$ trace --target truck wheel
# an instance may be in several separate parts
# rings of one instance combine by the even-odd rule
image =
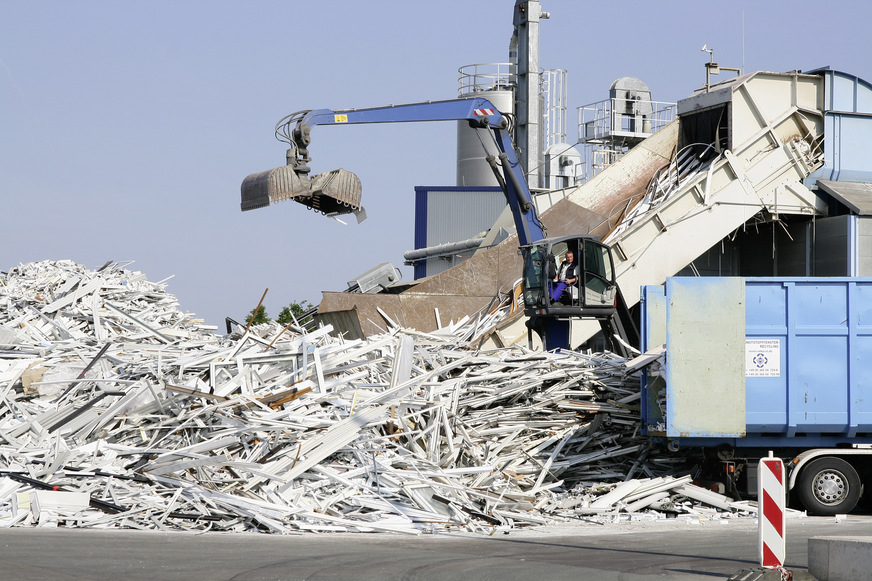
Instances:
[[[855,508],[859,500],[861,492],[861,485],[859,476],[854,468],[847,462],[837,457],[823,457],[812,461],[803,469],[799,477],[798,495],[806,509],[811,514],[825,516],[839,514],[846,514]]]

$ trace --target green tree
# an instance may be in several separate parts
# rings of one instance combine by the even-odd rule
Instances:
[[[260,305],[259,310],[257,307],[253,308],[247,316],[245,320],[246,324],[257,325],[267,323],[271,321],[266,311],[265,307],[261,306]],[[255,313],[256,309],[258,311]]]
[[[303,301],[293,302],[282,309],[276,320],[279,324],[284,326],[291,322],[295,318],[300,325],[305,325],[311,318],[311,316],[304,319],[302,316],[314,306],[304,299]]]

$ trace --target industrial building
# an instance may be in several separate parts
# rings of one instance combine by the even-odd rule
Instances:
[[[872,85],[849,72],[828,68],[806,71],[746,72],[705,62],[705,84],[675,104],[655,101],[643,80],[621,77],[610,87],[608,99],[578,109],[578,143],[566,144],[564,71],[538,72],[538,2],[530,2],[526,21],[517,18],[510,62],[462,66],[459,95],[481,94],[509,109],[516,120],[515,140],[536,205],[549,236],[593,233],[606,241],[615,253],[618,281],[630,307],[638,301],[641,285],[660,284],[672,275],[865,276],[872,272],[868,211],[872,178],[869,141],[872,136]],[[405,254],[407,263],[415,266],[415,282],[380,286],[378,294],[324,292],[318,316],[353,336],[377,333],[378,308],[401,324],[425,331],[483,310],[500,294],[510,294],[518,282],[521,265],[511,217],[472,131],[458,124],[457,182],[451,186],[423,185],[416,189],[415,248]],[[520,315],[494,335],[498,345],[529,341]],[[594,333],[581,322],[573,335],[579,344]]]

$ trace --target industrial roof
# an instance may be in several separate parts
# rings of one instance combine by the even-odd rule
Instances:
[[[817,184],[823,191],[832,196],[847,207],[854,213],[858,215],[872,215],[872,183],[861,182],[839,181],[822,180],[818,179]]]

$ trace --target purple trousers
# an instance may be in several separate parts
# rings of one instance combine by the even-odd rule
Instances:
[[[550,297],[552,301],[558,301],[562,295],[564,291],[568,286],[565,282],[558,282],[552,286],[550,293]]]

